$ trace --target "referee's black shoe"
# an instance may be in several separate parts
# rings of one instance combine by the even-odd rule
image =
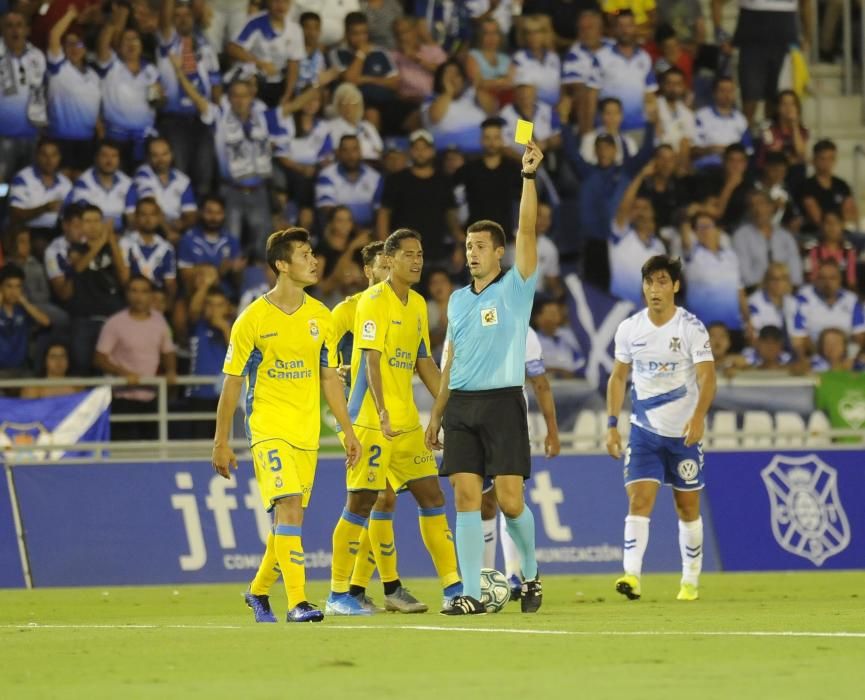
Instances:
[[[522,584],[521,609],[522,613],[534,613],[538,611],[542,603],[542,584],[538,573],[535,578],[531,580],[524,580]]]
[[[450,599],[450,605],[441,610],[441,614],[453,616],[460,615],[485,615],[486,611],[485,606],[478,600],[470,596],[464,595],[460,595]]]

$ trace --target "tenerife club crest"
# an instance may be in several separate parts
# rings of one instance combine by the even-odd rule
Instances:
[[[810,560],[816,566],[820,566],[829,558],[843,551],[850,543],[850,526],[839,497],[837,481],[837,471],[816,455],[812,454],[803,457],[775,456],[770,464],[760,472],[770,498],[772,531],[778,544],[786,551]]]

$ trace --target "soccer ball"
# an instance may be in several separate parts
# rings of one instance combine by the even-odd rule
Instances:
[[[488,568],[481,569],[481,601],[488,613],[495,613],[501,611],[506,605],[510,599],[510,588],[506,577],[500,572],[496,570]]]

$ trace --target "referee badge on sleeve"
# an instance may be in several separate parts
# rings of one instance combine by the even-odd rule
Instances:
[[[482,326],[488,326],[497,325],[498,321],[497,316],[497,309],[494,307],[481,310],[481,320]]]
[[[363,323],[362,328],[362,339],[364,340],[371,341],[375,339],[376,335],[376,325],[374,321],[368,320]]]

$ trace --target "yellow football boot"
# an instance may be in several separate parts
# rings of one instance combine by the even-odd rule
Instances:
[[[636,600],[641,597],[640,584],[639,578],[633,575],[626,574],[616,580],[616,591],[625,596],[630,600]]]
[[[676,599],[682,601],[696,601],[699,597],[698,587],[696,585],[688,583],[682,583]]]

